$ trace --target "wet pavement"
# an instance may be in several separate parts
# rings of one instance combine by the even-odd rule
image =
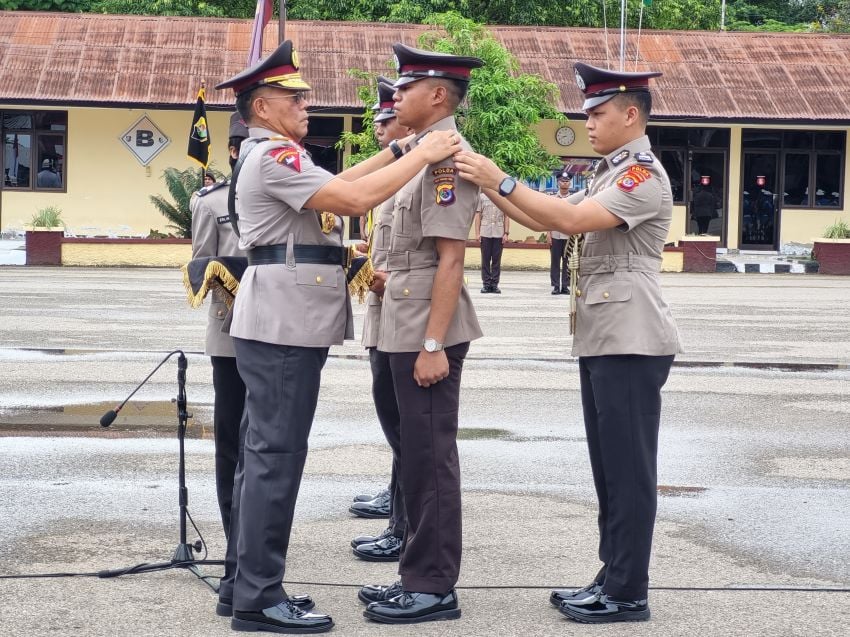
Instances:
[[[583,585],[597,569],[594,501],[579,403],[577,365],[568,355],[567,297],[550,297],[545,273],[504,273],[501,296],[472,294],[486,335],[473,345],[464,371],[460,439],[465,518],[460,621],[410,627],[380,627],[360,618],[355,585],[394,579],[394,566],[355,561],[347,543],[354,534],[381,530],[381,521],[360,521],[346,513],[352,494],[379,489],[387,477],[389,457],[370,403],[368,362],[355,342],[333,349],[325,370],[289,558],[288,591],[311,593],[337,621],[337,635],[562,635],[605,631],[606,635],[847,635],[850,576],[850,279],[817,276],[665,275],[662,281],[686,347],[665,388],[659,460],[659,516],[652,564],[651,623],[600,629],[569,623],[547,604],[548,586]],[[190,425],[186,444],[190,510],[215,559],[224,551],[213,482],[213,445],[209,437],[212,397],[210,365],[202,353],[205,311],[188,309],[178,273],[162,269],[1,269],[3,310],[0,324],[0,574],[91,571],[169,558],[177,541],[175,363],[167,363],[124,409],[110,431],[99,428],[100,415],[119,404],[167,353],[178,346],[187,352]],[[101,580],[0,580],[0,632],[17,635],[231,635],[227,622],[214,616],[210,591],[184,571]],[[359,329],[363,308],[354,306]]]

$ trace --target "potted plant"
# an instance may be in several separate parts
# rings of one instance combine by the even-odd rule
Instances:
[[[842,220],[837,220],[825,229],[822,237],[814,238],[813,258],[819,263],[819,272],[823,274],[850,275],[850,224]]]
[[[716,250],[720,241],[720,237],[709,235],[684,235],[679,242],[679,247],[683,248],[683,272],[716,272]]]
[[[55,206],[48,206],[41,209],[32,216],[30,223],[25,226],[26,234],[26,265],[61,265],[61,245],[65,230],[65,225],[61,216],[62,210]]]

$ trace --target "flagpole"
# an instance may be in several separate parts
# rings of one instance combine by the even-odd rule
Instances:
[[[200,171],[201,173],[200,183],[200,187],[203,188],[204,186],[204,181],[206,170],[206,168],[202,166]],[[205,80],[202,79],[200,85],[201,90],[204,91],[204,96],[205,94]]]
[[[285,40],[286,5],[286,0],[279,0],[279,44],[282,44]]]

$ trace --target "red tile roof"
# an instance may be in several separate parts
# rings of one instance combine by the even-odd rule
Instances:
[[[192,106],[201,78],[207,81],[209,106],[232,106],[231,92],[214,91],[213,85],[244,68],[252,22],[247,20],[15,12],[1,12],[0,17],[0,100],[23,102],[96,103]],[[645,31],[641,34],[639,63],[634,63],[637,32],[629,31],[627,70],[663,70],[664,76],[655,82],[655,115],[664,118],[700,118],[746,120],[771,119],[850,121],[850,36],[814,34]],[[290,21],[286,28],[301,56],[305,78],[313,87],[314,108],[361,108],[356,95],[357,81],[347,74],[349,67],[387,74],[392,42],[414,43],[425,26],[402,24]],[[573,78],[572,65],[577,59],[600,66],[606,66],[606,42],[602,29],[495,26],[491,32],[517,56],[524,71],[538,73],[561,88],[560,109],[569,114],[578,114],[582,100]],[[617,65],[618,33],[609,30],[607,47],[611,65]],[[277,24],[273,22],[266,30],[267,53],[276,41]]]

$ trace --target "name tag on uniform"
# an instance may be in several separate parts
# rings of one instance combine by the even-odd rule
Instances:
[[[228,215],[220,216],[216,217],[216,220],[217,224],[229,224],[230,222],[230,218],[229,213]]]

